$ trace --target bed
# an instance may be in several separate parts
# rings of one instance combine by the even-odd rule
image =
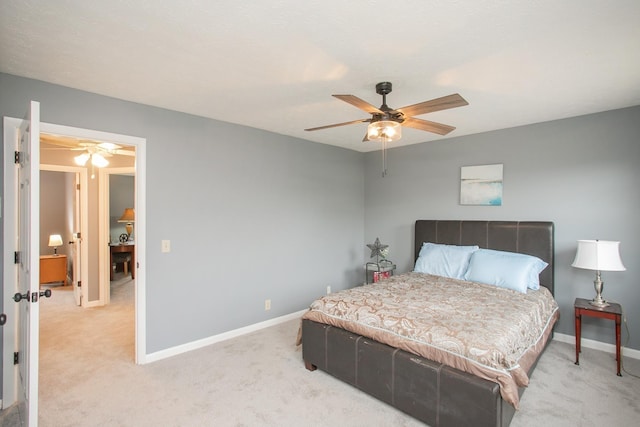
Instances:
[[[445,348],[444,352],[431,351],[436,346],[395,339],[395,330],[390,334],[380,332],[375,324],[353,325],[334,316],[323,313],[316,307],[330,305],[349,311],[350,305],[325,297],[314,302],[309,311],[303,316],[300,339],[305,367],[310,370],[320,369],[395,407],[432,426],[508,426],[515,413],[520,397],[537,362],[551,336],[553,327],[559,316],[557,306],[546,309],[544,325],[536,337],[507,368],[486,366],[485,355],[478,356],[483,362],[476,362],[471,356],[453,355]],[[476,246],[486,249],[532,255],[548,264],[539,274],[540,292],[526,292],[526,296],[547,293],[553,301],[554,279],[554,227],[552,222],[418,220],[415,224],[414,248],[416,261],[425,241],[438,245]],[[454,289],[469,289],[469,295],[477,300],[468,281],[409,272],[379,283],[390,288],[379,290],[393,295],[401,289],[412,287],[421,280],[433,280],[433,295],[437,288],[449,293],[448,298],[459,300],[458,296],[466,292]],[[352,291],[348,298],[372,301],[372,294],[379,291],[369,284]],[[499,288],[485,301],[502,301],[503,295],[519,293]],[[407,330],[405,318],[398,320],[397,315],[395,320],[380,320],[384,324],[403,325]],[[361,316],[371,307],[365,307],[355,314]],[[398,303],[404,306],[412,305],[410,299]],[[444,321],[440,324],[447,329],[452,322]],[[488,285],[472,285],[479,288],[496,288]],[[481,304],[466,303],[466,306],[475,308]],[[424,311],[429,307],[419,307]]]

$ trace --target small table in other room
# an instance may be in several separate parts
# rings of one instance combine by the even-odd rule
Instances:
[[[114,254],[120,254],[124,253],[129,254],[131,258],[130,262],[131,268],[131,278],[135,280],[135,270],[136,266],[135,259],[135,244],[125,244],[127,243],[119,245],[110,245],[110,280],[113,281],[114,277],[113,267],[114,259]]]
[[[65,287],[67,284],[67,255],[42,255],[40,258],[40,272],[39,283],[41,284],[61,282]]]
[[[621,377],[621,325],[622,309],[619,303],[609,303],[609,306],[603,307],[598,307],[590,304],[589,300],[581,298],[576,298],[574,305],[575,311],[575,326],[576,348],[576,360],[575,364],[579,366],[579,354],[581,350],[581,315],[607,319],[615,321],[616,347],[617,375]]]

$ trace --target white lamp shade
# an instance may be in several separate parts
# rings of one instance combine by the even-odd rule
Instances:
[[[578,249],[572,266],[577,268],[602,271],[624,271],[626,269],[622,263],[619,252],[619,246],[620,242],[616,241],[590,240],[578,240]]]
[[[57,234],[53,234],[49,236],[49,240],[48,245],[50,247],[55,247],[62,246],[62,244],[63,244],[61,235]]]

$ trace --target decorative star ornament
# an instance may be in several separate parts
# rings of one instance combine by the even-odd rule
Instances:
[[[375,242],[372,244],[367,244],[367,247],[371,250],[371,254],[370,256],[371,258],[376,257],[377,261],[379,257],[385,258],[388,253],[388,251],[389,245],[384,245],[380,243],[379,238],[376,238]]]

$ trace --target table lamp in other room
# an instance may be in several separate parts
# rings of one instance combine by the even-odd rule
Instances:
[[[123,215],[119,218],[118,223],[126,223],[125,228],[127,235],[127,240],[130,240],[130,237],[133,230],[133,222],[135,222],[135,213],[133,208],[125,208]]]
[[[57,234],[53,234],[49,236],[49,239],[48,246],[54,248],[54,255],[58,256],[57,251],[57,247],[62,246],[63,242],[62,241],[61,235]]]

